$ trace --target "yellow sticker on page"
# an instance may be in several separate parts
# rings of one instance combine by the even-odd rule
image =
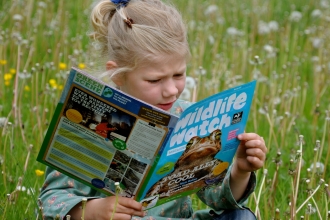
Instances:
[[[79,123],[81,122],[83,118],[80,112],[74,109],[68,109],[66,112],[66,117],[71,121],[75,123]]]
[[[220,175],[222,172],[228,168],[229,164],[228,162],[222,162],[218,164],[213,170],[213,175],[216,176]]]

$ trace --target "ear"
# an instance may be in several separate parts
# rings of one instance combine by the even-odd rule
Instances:
[[[107,61],[106,65],[106,69],[109,70],[115,68],[117,68],[117,66],[116,62],[112,61]]]
[[[119,87],[123,84],[123,77],[120,75],[116,75],[112,77],[111,76],[111,80]],[[106,65],[106,69],[109,70],[110,70],[114,69],[118,67],[116,63],[116,62],[109,60],[111,61],[107,61]]]

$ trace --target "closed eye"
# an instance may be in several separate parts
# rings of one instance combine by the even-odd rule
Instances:
[[[155,79],[157,80],[146,80],[147,82],[152,83],[156,83],[160,81],[160,79]]]
[[[174,74],[175,79],[176,78],[180,78],[185,76],[185,73],[176,73],[178,74]]]

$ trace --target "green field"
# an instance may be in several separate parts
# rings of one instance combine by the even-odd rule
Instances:
[[[289,1],[279,0],[228,1],[222,0],[172,0],[181,11],[188,28],[188,37],[192,56],[186,73],[196,81],[195,93],[198,100],[222,90],[254,79],[258,80],[257,88],[246,131],[255,132],[264,137],[269,150],[264,169],[257,171],[258,183],[256,191],[250,198],[248,206],[262,219],[330,219],[330,190],[328,186],[330,182],[330,93],[330,0],[293,0]],[[68,73],[71,66],[92,69],[99,64],[93,59],[91,45],[87,35],[90,28],[88,18],[92,0],[68,1],[0,0],[0,163],[1,167],[0,186],[0,219],[36,219],[38,211],[37,201],[39,190],[43,183],[45,166],[35,161]],[[204,204],[193,196],[193,202],[196,209],[206,208]],[[190,93],[194,94],[194,87],[189,87]],[[186,98],[190,100],[194,97],[187,94]]]

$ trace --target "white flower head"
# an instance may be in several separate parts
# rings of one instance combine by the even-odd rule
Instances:
[[[244,33],[236,28],[234,27],[228,27],[226,31],[228,35],[233,36],[240,36],[244,35]]]
[[[316,171],[323,173],[324,171],[324,167],[325,167],[323,163],[319,162],[316,162],[315,165]],[[309,168],[312,170],[314,169],[314,164],[315,163],[311,164]]]
[[[218,6],[216,5],[209,5],[204,12],[205,15],[209,15],[214,13],[218,11]]]
[[[312,17],[317,18],[321,17],[322,15],[322,11],[318,9],[314,9],[311,14]]]
[[[22,79],[26,79],[31,78],[32,74],[31,76],[31,73],[27,73],[26,71],[23,71],[23,73],[19,72],[18,75],[19,78]]]
[[[189,89],[185,88],[181,94],[180,97],[181,99],[189,101],[191,97],[191,93]]]
[[[39,3],[38,1],[38,6],[41,8],[46,8],[47,6],[47,4],[45,2],[41,1]]]
[[[321,0],[320,5],[322,8],[329,8],[330,5],[328,1],[326,0]]]
[[[186,79],[186,88],[191,89],[193,89],[196,85],[195,79],[193,77],[187,76]]]
[[[270,27],[269,29],[268,23],[267,23],[263,21],[259,21],[258,24],[258,32],[260,35],[264,35],[269,33],[270,31]]]
[[[302,18],[302,13],[298,11],[292,11],[290,15],[289,20],[295,22],[299,22]]]
[[[270,53],[268,54],[274,53],[274,49],[271,45],[265,44],[267,45],[264,45],[263,49],[268,53]]]
[[[270,21],[268,24],[268,26],[270,30],[275,32],[279,30],[279,25],[277,21]]]
[[[318,62],[320,61],[318,60],[320,60],[318,56],[312,56],[311,59],[311,61],[315,63]]]
[[[311,39],[313,47],[317,49],[321,47],[322,47],[323,43],[323,39],[319,38],[314,38],[312,39]]]
[[[213,36],[211,35],[209,35],[208,40],[211,45],[213,45],[215,42],[215,40]]]
[[[19,14],[15,14],[14,16],[13,14],[13,20],[16,21],[22,21],[23,20],[23,16]]]
[[[205,75],[206,74],[206,70],[201,66],[196,70],[195,69],[195,74],[198,75]]]
[[[279,97],[275,97],[273,101],[274,105],[277,105],[281,103],[281,98]]]
[[[24,191],[22,192],[26,191],[26,187],[24,186],[17,186],[16,190],[17,189],[19,191]]]
[[[261,107],[262,108],[259,108],[258,112],[261,114],[266,115],[267,114],[267,110],[265,108]]]
[[[6,127],[5,126],[7,122],[7,118],[5,117],[0,117],[0,128]]]

